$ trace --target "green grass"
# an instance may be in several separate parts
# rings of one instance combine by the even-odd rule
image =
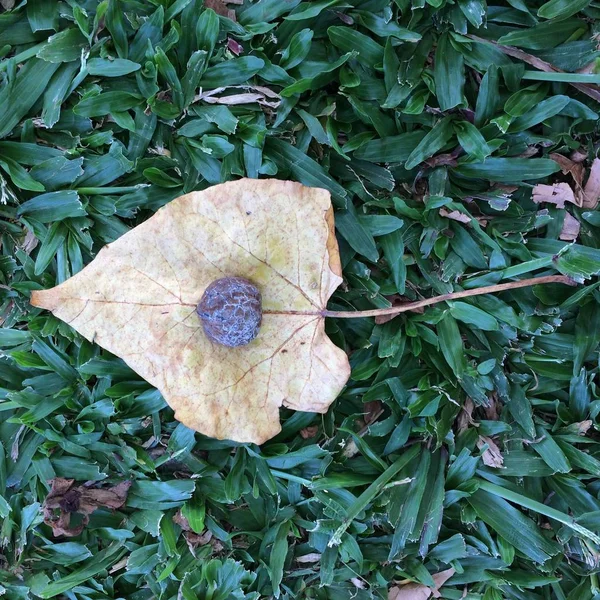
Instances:
[[[0,596],[9,600],[60,598],[71,600],[221,600],[249,598],[386,599],[388,588],[411,581],[433,587],[432,574],[454,568],[440,595],[450,600],[585,600],[599,597],[600,457],[598,423],[600,212],[568,203],[565,209],[531,201],[535,183],[574,182],[549,155],[580,156],[583,182],[598,151],[597,0],[318,0],[262,0],[235,6],[236,22],[205,9],[201,0],[89,0],[4,2],[0,22],[0,317]],[[31,290],[51,287],[79,271],[98,251],[178,195],[242,176],[287,178],[331,190],[346,282],[329,303],[331,310],[366,310],[464,289],[560,272],[580,284],[539,286],[440,304],[378,324],[372,319],[327,320],[328,335],[351,355],[352,379],[326,415],[282,411],[283,432],[261,447],[211,440],[177,423],[160,395],[120,361],[27,301]],[[121,508],[99,507],[75,537],[55,536],[44,520],[42,505],[56,476],[93,488],[133,482]],[[566,212],[581,224],[577,243],[559,240]],[[240,104],[222,103],[224,97],[249,93]]]

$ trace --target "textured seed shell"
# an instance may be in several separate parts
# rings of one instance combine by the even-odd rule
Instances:
[[[245,278],[239,277],[225,277],[216,280],[207,287],[197,308],[197,312],[202,321],[205,333],[213,342],[229,347],[236,347],[246,345],[256,338],[258,334],[262,318],[261,294],[257,287]]]

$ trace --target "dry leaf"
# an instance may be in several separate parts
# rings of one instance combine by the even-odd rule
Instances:
[[[360,589],[364,589],[367,587],[366,586],[365,582],[361,579],[357,577],[350,578],[350,582],[356,587]]]
[[[247,179],[227,183],[180,197],[159,210],[154,216],[100,251],[86,268],[56,288],[32,293],[31,304],[48,309],[84,336],[124,359],[130,367],[160,390],[180,421],[205,435],[242,442],[262,443],[280,432],[279,406],[310,412],[325,412],[351,374],[347,355],[325,335],[323,312],[330,296],[342,281],[341,268],[329,192],[291,182]],[[196,308],[207,286],[217,279],[231,275],[249,278],[262,293],[263,321],[257,338],[245,346],[230,348],[213,343],[205,336]]]
[[[579,150],[574,150],[571,154],[570,159],[576,163],[581,163],[587,160],[588,156],[587,152],[583,152]]]
[[[548,156],[557,163],[561,168],[562,173],[566,175],[570,174],[576,184],[578,190],[582,188],[584,173],[584,168],[582,164],[557,153],[552,153]]]
[[[227,39],[227,47],[234,55],[239,56],[243,51],[243,47],[240,43],[233,39],[229,37]]]
[[[472,414],[475,407],[474,403],[470,397],[467,398],[457,419],[457,434],[459,434],[466,430],[471,425],[475,425],[475,422],[472,417]]]
[[[38,243],[38,239],[32,231],[28,229],[24,238],[21,244],[22,250],[29,256],[33,250],[37,247]]]
[[[583,208],[590,209],[594,209],[597,207],[600,200],[600,159],[597,158],[593,161],[589,176],[584,188],[583,199]]]
[[[384,411],[382,403],[378,400],[375,400],[364,403],[363,407],[364,409],[364,421],[366,425],[368,425],[376,421],[381,415]]]
[[[300,430],[300,434],[303,439],[308,439],[312,438],[316,436],[319,430],[319,426],[310,426]]]
[[[492,392],[488,397],[488,405],[484,406],[484,410],[487,421],[488,420],[496,421],[499,420],[501,408],[496,392]]]
[[[243,0],[204,0],[204,4],[205,8],[212,9],[219,15],[226,17],[233,21],[236,21],[236,12],[232,9],[230,9],[225,5],[230,4],[235,4],[239,5],[243,4]]]
[[[536,184],[533,190],[533,201],[538,204],[543,202],[553,204],[560,208],[564,208],[566,202],[569,202],[578,206],[580,206],[574,195],[572,188],[566,183],[557,183],[552,185]]]
[[[454,575],[455,569],[451,568],[432,575],[435,584],[435,588],[431,588],[422,584],[412,583],[400,586],[394,586],[388,590],[388,600],[426,600],[432,596],[435,598],[440,598],[439,590],[446,581]]]
[[[443,208],[440,208],[439,212],[440,216],[466,224],[471,224],[471,218],[465,214],[457,210],[454,210],[450,212]]]
[[[94,488],[83,486],[74,486],[74,479],[55,478],[50,480],[51,489],[43,504],[44,522],[52,528],[55,536],[63,535],[69,537],[80,535],[89,521],[89,517],[98,507],[106,507],[114,509],[120,508],[126,501],[128,490],[131,485],[131,481],[125,481],[108,488]],[[75,527],[70,526],[71,516],[76,513],[82,516],[81,523]],[[56,510],[60,511],[57,516]]]
[[[272,108],[277,108],[281,102],[281,98],[277,93],[262,86],[225,86],[202,92],[194,98],[194,102],[203,101],[209,104],[235,105],[253,103]],[[238,89],[251,90],[244,93],[225,95],[221,96],[220,94],[229,89]]]
[[[565,241],[575,241],[579,235],[581,224],[580,226],[580,222],[569,213],[565,211],[565,214],[562,229],[559,238]]]
[[[301,563],[313,563],[318,562],[321,558],[321,554],[317,553],[310,553],[300,556],[295,557],[296,562]]]
[[[195,557],[195,548],[199,546],[205,545],[210,542],[213,536],[211,530],[206,530],[201,534],[195,533],[190,527],[188,519],[179,510],[172,518],[173,522],[180,526],[183,531],[183,534],[189,549]]]
[[[189,548],[192,549],[196,548],[198,546],[206,545],[212,540],[213,536],[212,532],[210,530],[206,530],[201,534],[196,534],[192,532],[184,532],[184,538],[185,538]]]
[[[480,435],[477,442],[477,448],[482,449],[487,443],[488,447],[483,453],[482,456],[483,463],[487,466],[495,468],[501,468],[503,465],[503,457],[499,448],[493,440],[489,437]]]
[[[590,420],[585,420],[574,424],[577,428],[577,433],[580,435],[585,436],[587,432],[593,424],[594,423]]]

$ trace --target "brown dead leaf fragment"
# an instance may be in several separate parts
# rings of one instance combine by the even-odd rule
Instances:
[[[73,479],[56,478],[50,481],[51,489],[43,504],[44,522],[52,528],[55,536],[63,535],[69,537],[73,537],[80,534],[89,521],[89,517],[98,507],[105,507],[115,509],[120,508],[125,503],[131,482],[126,480],[112,487],[102,488],[94,488],[83,485],[75,487]],[[69,526],[72,514],[78,514],[82,516],[81,523],[74,527]],[[59,515],[55,514],[58,509]]]
[[[475,408],[474,402],[468,396],[457,419],[457,432],[459,435],[466,430],[472,425],[478,426],[472,417],[472,414]]]
[[[471,218],[467,215],[457,210],[449,211],[441,207],[439,211],[440,216],[459,222],[466,224],[471,224]]]
[[[383,412],[384,412],[382,403],[378,400],[374,400],[365,403],[363,407],[364,409],[364,421],[366,425],[368,425],[376,421]]]
[[[243,0],[205,0],[204,3],[205,8],[213,9],[217,14],[228,18],[233,21],[236,21],[236,14],[234,10],[227,7],[227,4],[235,4],[239,5],[243,4]]]
[[[600,200],[600,159],[596,158],[593,162],[588,179],[585,185],[583,195],[583,208],[590,209],[594,209],[597,207]]]
[[[237,56],[239,56],[243,51],[243,47],[240,43],[233,39],[229,37],[228,36],[227,43],[227,47],[231,52]]]
[[[573,424],[575,425],[577,429],[577,433],[580,435],[585,436],[587,432],[593,424],[594,423],[590,420],[586,420]]]
[[[303,439],[309,439],[314,438],[317,434],[319,430],[319,426],[309,426],[300,430],[300,434]]]
[[[212,540],[212,533],[209,529],[200,534],[193,532],[190,526],[188,519],[179,510],[172,518],[173,522],[177,524],[183,530],[183,534],[189,549],[195,557],[194,549],[199,546],[205,545]]]
[[[576,185],[576,189],[582,189],[583,181],[585,171],[582,164],[560,154],[556,153],[550,153],[549,157],[557,163],[561,168],[562,173],[566,175],[570,174]]]
[[[325,335],[323,314],[327,301],[342,281],[329,192],[287,181],[246,179],[219,185],[180,197],[159,210],[155,215],[100,251],[88,267],[57,287],[32,293],[31,304],[48,309],[83,335],[124,360],[131,368],[160,390],[180,421],[205,435],[242,442],[262,443],[280,432],[279,406],[310,412],[325,412],[344,386],[350,374],[348,356]],[[216,279],[228,276],[245,277],[261,290],[263,315],[258,337],[247,345],[231,348],[209,341],[195,310],[206,288]]]
[[[565,211],[565,214],[562,229],[559,238],[565,241],[575,241],[579,234],[581,226],[579,221],[575,218],[569,213]]]
[[[444,584],[449,579],[455,574],[455,569],[451,568],[432,575],[436,587],[431,588],[422,584],[414,583],[409,583],[405,585],[395,586],[388,590],[388,600],[427,600],[431,597],[437,598],[441,597],[439,590]]]
[[[581,204],[576,199],[572,188],[566,183],[557,183],[552,185],[536,184],[533,190],[533,201],[538,204],[541,203],[549,203],[553,204],[559,208],[564,208],[566,202],[567,202],[580,206]]]
[[[503,467],[503,457],[499,448],[493,440],[489,437],[480,435],[477,442],[477,446],[480,450],[487,444],[488,448],[484,450],[482,457],[483,463],[487,466],[495,468],[499,468]]]

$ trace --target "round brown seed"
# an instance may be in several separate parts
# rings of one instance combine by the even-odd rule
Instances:
[[[202,322],[204,331],[209,339],[224,346],[235,347],[246,345],[256,338],[261,324],[262,317],[261,294],[257,287],[247,279],[240,277],[224,277],[213,282],[206,289],[196,310]]]

